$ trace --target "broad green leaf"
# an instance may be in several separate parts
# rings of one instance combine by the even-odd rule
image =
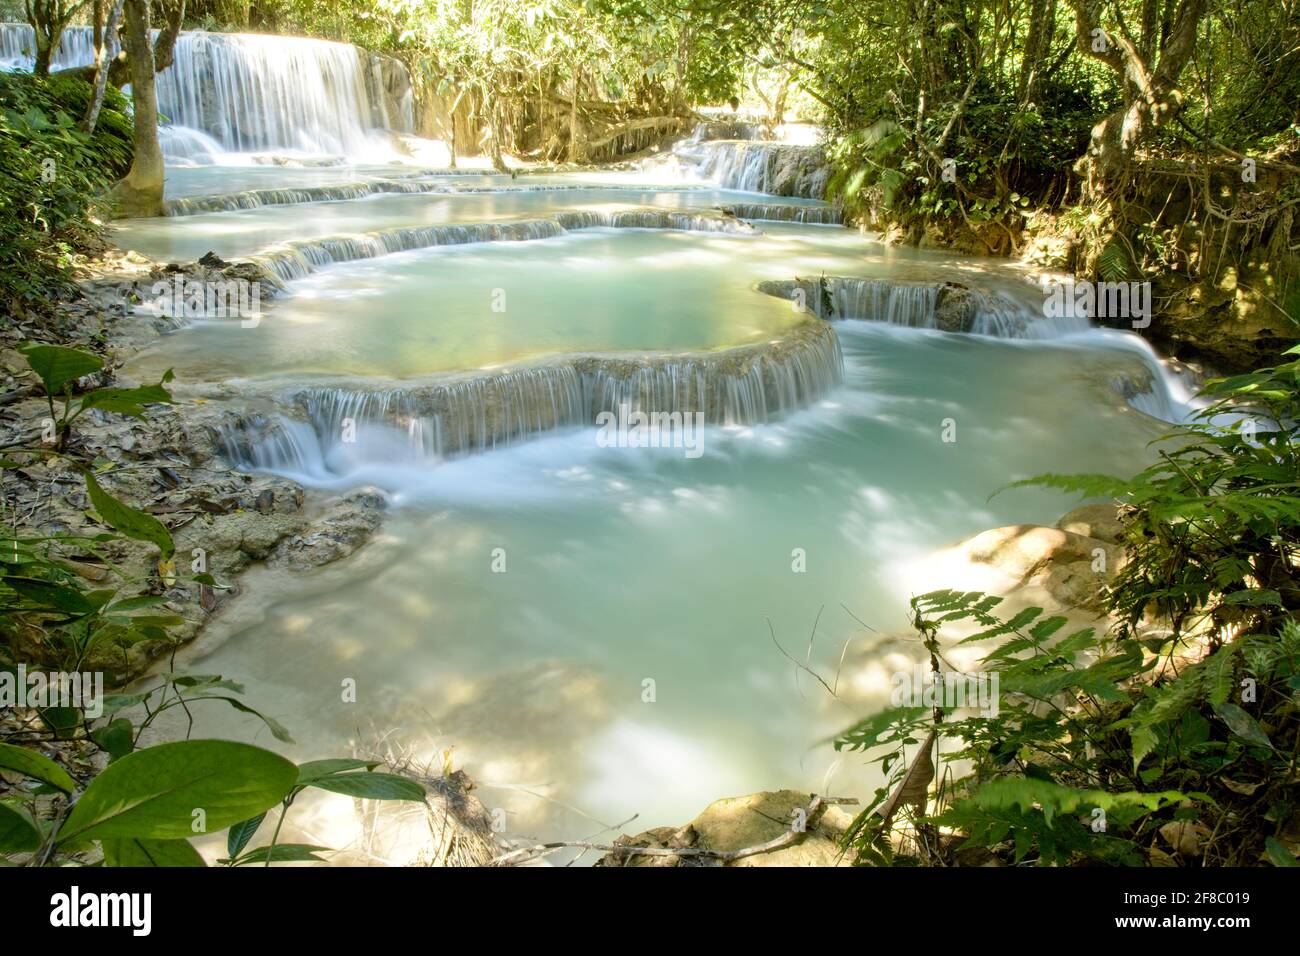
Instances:
[[[68,794],[74,793],[76,787],[75,782],[65,770],[48,758],[36,752],[13,745],[0,743],[0,767],[16,772],[51,785]]]
[[[380,765],[381,761],[372,761],[349,758],[337,758],[305,762],[299,765],[298,786],[304,786],[322,777],[359,769],[371,770]]]
[[[172,403],[172,396],[161,384],[131,388],[100,389],[84,396],[78,404],[81,409],[93,408],[140,418],[144,416],[146,404]]]
[[[328,775],[311,781],[308,786],[363,799],[388,800],[402,800],[422,802],[427,798],[423,787],[414,781],[393,774],[361,772],[357,773]]]
[[[102,369],[104,361],[95,355],[75,349],[58,346],[30,343],[25,345],[21,349],[29,365],[41,379],[48,394],[57,395],[64,393],[65,386],[86,375],[92,374]]]
[[[1226,703],[1215,706],[1215,711],[1225,722],[1233,733],[1247,742],[1257,746],[1273,749],[1273,745],[1270,740],[1253,717],[1239,706],[1231,703]]]
[[[214,740],[176,741],[138,750],[109,765],[85,790],[59,833],[60,843],[73,839],[127,837],[164,840],[184,839],[194,835],[195,810],[203,810],[206,832],[215,832],[275,806],[293,789],[298,770],[290,761],[269,751],[246,744]]]
[[[1274,866],[1287,868],[1300,867],[1300,862],[1281,842],[1270,836],[1266,838],[1265,843],[1267,856]]]
[[[167,528],[155,517],[124,504],[104,491],[88,470],[84,476],[90,498],[95,509],[109,526],[130,538],[154,543],[162,553],[164,558],[169,558],[174,552],[173,540]]]
[[[235,861],[236,866],[263,864],[268,861],[273,862],[319,862],[323,859],[316,854],[323,852],[333,852],[330,848],[310,845],[294,844],[278,844],[273,847],[269,846],[255,848]]]
[[[207,866],[198,851],[185,839],[163,840],[136,838],[106,838],[101,841],[106,865],[110,867],[202,867]]]
[[[131,694],[106,694],[102,702],[104,715],[108,716],[122,710],[137,706],[145,701],[150,696],[150,692]]]
[[[115,758],[120,758],[130,753],[134,746],[134,728],[130,720],[123,718],[118,718],[92,732],[90,736],[97,746]]]
[[[4,583],[29,603],[39,608],[55,610],[77,615],[82,615],[94,612],[97,607],[77,588],[34,578],[16,577],[5,576]]]
[[[0,803],[0,851],[19,852],[33,851],[39,847],[41,840],[41,833],[35,824],[26,813],[4,803]]]
[[[265,818],[265,812],[254,817],[231,826],[228,831],[227,840],[227,852],[230,858],[237,857],[254,835]]]
[[[293,739],[286,728],[276,720],[253,708],[235,698],[222,695],[197,695],[195,696],[186,696],[186,700],[218,700],[225,701],[237,710],[256,717],[264,723],[276,739],[286,743],[296,743]]]

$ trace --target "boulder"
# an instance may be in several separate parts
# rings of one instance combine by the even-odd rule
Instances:
[[[986,531],[957,545],[945,555],[945,563],[960,563],[982,571],[979,589],[1003,595],[1019,592],[1026,603],[1044,605],[1049,610],[1080,609],[1099,614],[1104,610],[1104,588],[1122,565],[1125,553],[1117,544],[1067,530],[1031,525],[1013,525]]]
[[[1058,521],[1056,527],[1062,531],[1093,538],[1112,544],[1118,544],[1123,527],[1119,512],[1119,506],[1114,503],[1100,503],[1081,506],[1069,512]]]

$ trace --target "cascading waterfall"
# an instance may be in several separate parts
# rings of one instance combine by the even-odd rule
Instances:
[[[713,182],[724,188],[742,191],[820,199],[825,195],[829,173],[824,154],[816,147],[774,142],[736,140],[710,140],[698,143],[688,141],[677,146],[673,153],[699,177]]]
[[[1142,337],[1117,330],[1096,328],[1083,316],[1044,317],[1007,293],[975,289],[949,282],[910,282],[894,280],[839,277],[822,277],[758,283],[757,290],[781,298],[799,297],[809,311],[826,320],[862,320],[910,327],[1020,340],[1053,340],[1063,344],[1076,343],[1095,347],[1100,344],[1136,355],[1147,373],[1137,378],[1115,378],[1111,384],[1131,406],[1155,418],[1172,423],[1188,421],[1204,403],[1194,398],[1195,389],[1180,375],[1165,367],[1152,347]]]
[[[166,162],[173,165],[209,165],[219,162],[224,150],[219,142],[201,131],[181,126],[159,126],[160,145]]]
[[[173,126],[207,136],[205,142],[174,132],[166,144],[168,158],[197,162],[213,158],[212,143],[224,151],[241,153],[287,150],[315,154],[358,156],[388,154],[387,144],[378,137],[382,128],[410,132],[415,129],[413,101],[409,86],[390,104],[378,60],[348,44],[299,37],[183,31],[177,40],[173,64],[157,75],[159,110]],[[5,69],[32,68],[35,35],[28,24],[1,24],[0,29],[0,61]],[[93,35],[90,27],[71,27],[65,32],[52,66],[57,69],[88,65],[94,60]]]
[[[485,242],[526,241],[558,237],[572,231],[597,228],[632,228],[711,232],[738,235],[754,235],[757,230],[742,221],[714,216],[657,210],[559,212],[552,218],[514,221],[409,227],[353,236],[342,236],[296,242],[269,250],[253,259],[283,281],[300,279],[325,266],[429,247]]]
[[[206,131],[231,152],[253,152],[284,148],[319,154],[362,155],[375,148],[371,132],[395,122],[397,129],[408,132],[415,128],[411,100],[403,99],[398,117],[386,117],[382,95],[372,97],[361,52],[352,45],[295,37],[185,32],[178,38],[174,65],[158,75],[159,109],[178,124]]]
[[[272,206],[357,199],[370,195],[385,193],[466,195],[485,194],[590,191],[593,187],[587,184],[545,183],[470,185],[426,179],[401,179],[387,177],[382,179],[364,180],[309,187],[273,188],[179,198],[164,203],[164,214],[171,216],[180,216],[251,209]],[[644,194],[647,188],[639,185],[602,185],[600,191]],[[413,176],[454,175],[453,170],[432,172],[425,170]],[[780,204],[772,204],[773,215],[767,218],[781,219]],[[807,207],[816,212],[822,211],[820,207]],[[656,187],[657,192],[674,191]],[[742,218],[764,218],[760,216],[743,216]],[[692,187],[677,187],[682,192]],[[790,221],[803,221],[791,217]],[[815,216],[808,221],[818,221]]]
[[[786,203],[735,203],[724,208],[739,219],[755,221],[789,222],[809,225],[843,225],[843,215],[841,210],[832,205],[797,205]]]
[[[363,462],[414,465],[505,446],[560,428],[590,426],[601,411],[618,412],[623,405],[634,411],[665,414],[701,412],[707,425],[733,426],[762,424],[827,395],[842,382],[843,362],[835,331],[819,320],[810,320],[791,331],[780,343],[705,354],[642,360],[613,356],[585,356],[538,366],[432,384],[383,388],[306,386],[280,398],[302,415],[238,419],[219,428],[218,442],[224,456],[242,468],[326,479],[343,475]]]
[[[29,23],[0,23],[0,70],[9,71],[32,68],[35,60],[35,32]],[[55,70],[86,65],[94,61],[93,32],[89,27],[69,27],[62,36],[60,46],[51,59],[51,69]]]
[[[262,189],[215,195],[177,198],[164,203],[164,215],[180,216],[253,209],[272,206],[357,199],[380,193],[416,193],[439,192],[446,188],[433,184],[393,180],[377,180],[373,181],[339,183],[321,186]]]
[[[884,279],[840,277],[823,277],[816,279],[801,278],[790,282],[766,282],[759,285],[759,291],[787,299],[798,292],[810,310],[824,319],[860,319],[916,328],[968,333],[1014,339],[1052,339],[1088,331],[1091,327],[1085,317],[1047,318],[1033,312],[1024,304],[1007,293],[975,289],[950,282],[912,282]]]

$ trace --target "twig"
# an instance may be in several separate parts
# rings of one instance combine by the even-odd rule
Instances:
[[[688,848],[636,847],[594,843],[586,841],[564,841],[540,844],[517,849],[494,859],[490,865],[497,866],[516,865],[557,849],[570,848],[655,857],[687,857],[728,862],[773,851],[800,840],[808,831],[791,829],[781,835],[763,843],[730,851],[713,850],[706,848]],[[830,805],[855,805],[859,802],[854,798],[833,798],[814,795],[805,812],[805,821],[812,821],[814,816]]]

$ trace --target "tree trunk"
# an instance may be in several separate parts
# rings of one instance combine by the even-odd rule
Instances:
[[[1092,185],[1104,191],[1121,178],[1137,148],[1153,128],[1163,123],[1177,109],[1177,88],[1180,75],[1194,52],[1198,28],[1207,8],[1207,0],[1178,0],[1176,18],[1170,31],[1159,38],[1145,37],[1135,43],[1125,33],[1104,31],[1099,24],[1099,3],[1095,0],[1072,0],[1076,16],[1076,41],[1079,51],[1105,64],[1121,77],[1125,93],[1125,105],[1093,127],[1089,159]],[[1153,54],[1143,52],[1142,47],[1158,51],[1158,63]],[[1166,12],[1175,7],[1171,1]]]
[[[97,52],[96,74],[93,95],[81,124],[82,130],[88,133],[94,132],[105,94],[109,76],[109,64],[117,54],[118,38],[117,32],[119,19],[123,10],[124,0],[115,0],[101,31],[100,23],[96,23],[96,32],[100,34]]]
[[[581,71],[575,66],[573,78],[573,88],[570,112],[570,138],[568,156],[568,160],[571,164],[580,162],[581,148],[579,140],[578,105],[580,90]]]
[[[158,114],[150,17],[149,0],[126,0],[126,48],[130,65],[134,114],[134,156],[132,166],[126,177],[114,187],[113,195],[119,204],[121,213],[127,216],[157,216],[162,214],[164,167],[158,134]]]

